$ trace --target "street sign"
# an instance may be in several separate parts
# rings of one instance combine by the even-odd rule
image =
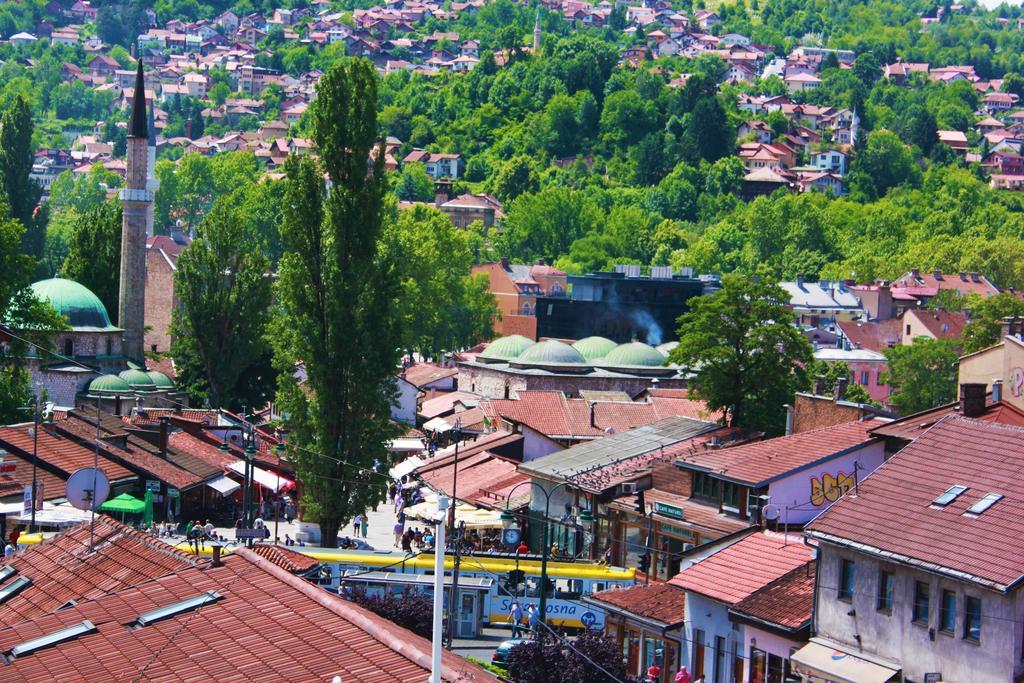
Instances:
[[[265,528],[247,529],[236,529],[236,540],[253,539],[261,539],[269,537],[269,529]]]
[[[16,471],[17,464],[15,460],[11,462],[0,462],[0,473],[12,473]]]
[[[156,493],[159,493],[161,486],[161,482],[158,480],[146,480],[146,490]]]
[[[173,488],[169,488],[167,494],[168,498],[178,498],[180,495],[180,491],[177,489]]]

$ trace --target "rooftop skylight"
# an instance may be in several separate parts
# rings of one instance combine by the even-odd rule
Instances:
[[[959,496],[967,490],[967,487],[960,485],[954,485],[932,501],[932,505],[944,507],[950,504]]]
[[[966,513],[977,515],[981,515],[983,513],[993,505],[1004,497],[1002,494],[994,493],[988,493],[977,502],[967,509]]]
[[[97,630],[96,626],[86,619],[80,623],[44,636],[18,644],[11,648],[7,654],[9,658],[24,656],[38,650],[43,649]]]
[[[187,599],[140,615],[135,622],[140,628],[162,620],[193,610],[221,599],[222,595],[214,591],[208,591],[193,598]]]
[[[5,602],[15,596],[32,583],[31,579],[27,577],[19,577],[0,589],[0,603]]]

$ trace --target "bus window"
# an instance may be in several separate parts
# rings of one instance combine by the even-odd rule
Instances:
[[[556,582],[556,588],[555,597],[558,599],[565,599],[572,600],[581,598],[583,587],[583,581],[578,579],[558,579]]]
[[[604,591],[606,587],[604,582],[592,582],[592,592],[599,592]]]

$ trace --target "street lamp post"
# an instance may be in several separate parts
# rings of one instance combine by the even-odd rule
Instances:
[[[540,591],[540,612],[539,619],[541,623],[546,623],[547,589],[547,564],[550,552],[549,539],[549,526],[550,504],[552,495],[560,488],[569,486],[570,482],[562,482],[557,484],[548,491],[534,481],[520,483],[511,489],[506,497],[506,504],[501,516],[502,522],[510,522],[514,520],[514,516],[508,508],[508,503],[516,489],[527,484],[537,487],[545,496],[545,505],[543,521]],[[595,519],[590,509],[585,509],[580,512],[579,521],[588,524],[593,523]]]
[[[453,482],[451,500],[452,501],[448,516],[448,534],[450,538],[454,539],[455,529],[455,514],[458,503],[457,493],[459,446],[462,434],[461,428],[462,424],[461,416],[456,421],[453,431],[455,442],[455,449],[453,463]]]

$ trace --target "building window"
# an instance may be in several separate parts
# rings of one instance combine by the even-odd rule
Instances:
[[[767,653],[754,647],[751,647],[750,654],[750,666],[749,679],[751,683],[764,683],[767,673]]]
[[[905,334],[909,336],[911,333],[911,325],[908,323],[905,328]]]
[[[981,599],[969,596],[965,598],[964,639],[976,642],[980,642],[981,619]]]
[[[929,584],[916,580],[915,585],[913,609],[912,618],[914,623],[927,626],[929,619],[929,594],[930,588]]]
[[[955,592],[948,590],[943,590],[941,596],[939,625],[941,631],[952,636],[955,632],[956,618],[956,596]]]
[[[852,560],[841,559],[838,599],[845,601],[852,601],[855,581],[855,575],[856,565]]]
[[[694,677],[698,677],[704,674],[705,646],[705,634],[703,630],[695,629],[693,632],[693,653],[691,671]]]
[[[726,645],[725,638],[721,636],[716,636],[715,641],[715,654],[714,683],[726,683]]]
[[[722,482],[722,508],[729,511],[737,513],[741,513],[741,501],[745,493],[745,488],[737,484],[730,482]]]
[[[870,375],[869,371],[861,371],[861,385],[868,386],[870,382]]]
[[[63,355],[68,357],[73,356],[73,340],[67,337],[64,341],[64,348]]]
[[[716,503],[719,501],[720,485],[720,481],[711,477],[707,474],[697,472],[693,474],[692,493],[692,497],[703,499]]]
[[[108,338],[106,341],[106,355],[111,357],[112,353],[112,340]],[[154,345],[153,351],[156,352],[155,345]]]
[[[879,579],[879,588],[877,610],[891,614],[893,606],[893,599],[894,577],[891,572],[881,571]]]

